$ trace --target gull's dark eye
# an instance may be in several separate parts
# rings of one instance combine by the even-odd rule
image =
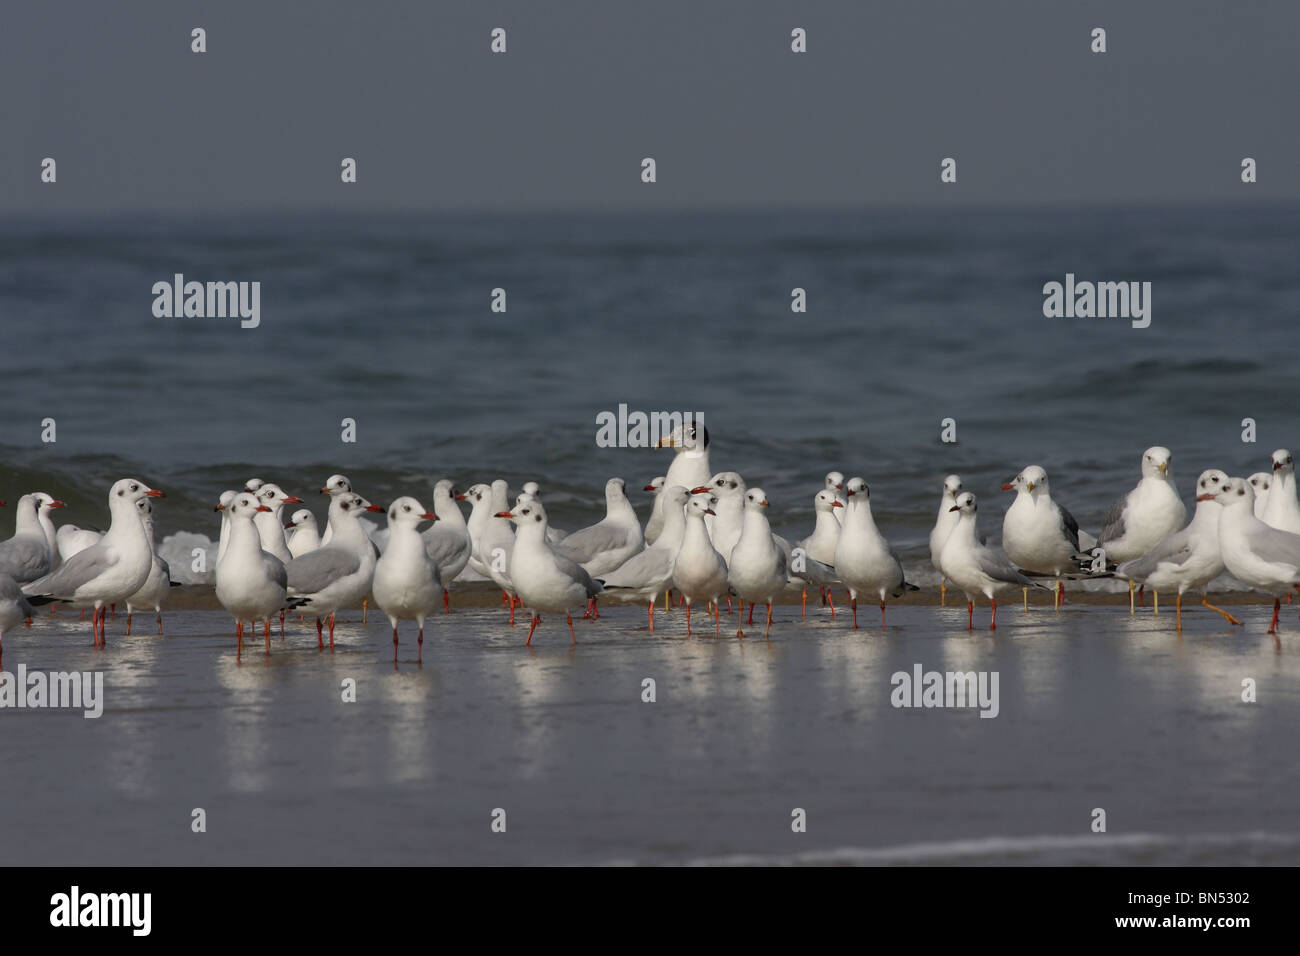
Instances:
[[[408,512],[411,510],[409,506],[403,506],[403,511]]]
[[[540,515],[539,515],[535,517],[535,521],[539,521],[539,523],[542,519]]]
[[[342,506],[341,506],[343,510],[347,510],[352,506],[348,503],[343,503]]]
[[[1238,492],[1239,496],[1244,495],[1244,489],[1239,489]]]

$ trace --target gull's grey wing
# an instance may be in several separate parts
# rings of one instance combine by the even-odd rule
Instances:
[[[615,570],[604,575],[603,579],[605,588],[616,588],[623,587],[640,588],[648,581],[670,575],[676,557],[675,553],[667,548],[657,548],[651,547],[635,554]]]
[[[1097,543],[1104,548],[1106,544],[1123,538],[1126,532],[1126,528],[1124,516],[1126,511],[1129,496],[1127,494],[1113,503],[1105,519],[1102,532]]]
[[[361,559],[356,553],[344,549],[329,547],[310,552],[291,561],[286,567],[286,583],[288,588],[300,594],[313,594],[322,590],[335,580],[356,573],[361,566]]]
[[[288,575],[286,565],[277,557],[265,551],[261,551],[263,561],[269,575],[281,588],[288,588]]]
[[[8,575],[20,583],[31,582],[50,572],[50,555],[45,540],[34,535],[25,534],[0,543],[0,572]]]
[[[557,553],[554,555],[558,568],[565,574],[573,577],[582,583],[589,598],[596,596],[603,589],[604,579],[596,580],[592,579],[588,572],[579,564],[566,556]]]
[[[1071,547],[1077,550],[1081,548],[1079,525],[1073,515],[1063,506],[1058,503],[1057,507],[1059,512],[1062,536],[1069,542]]]
[[[555,552],[580,564],[585,564],[600,553],[629,546],[631,538],[631,530],[603,522],[574,532],[552,546]]]
[[[17,603],[20,613],[28,617],[32,616],[34,612],[31,606],[27,601],[17,581],[8,575],[0,573],[0,601],[12,601]]]
[[[78,589],[88,582],[98,577],[117,563],[119,559],[102,543],[80,551],[65,562],[56,571],[28,584],[23,587],[24,593],[30,596],[72,597]]]
[[[436,565],[443,566],[459,559],[461,555],[470,550],[469,537],[454,531],[438,529],[437,525],[422,533],[426,554]]]
[[[805,570],[801,573],[791,570],[789,576],[792,578],[805,581],[810,584],[821,586],[837,585],[841,583],[833,566],[815,560],[804,555],[803,560]]]
[[[1004,554],[989,547],[982,547],[977,550],[977,559],[981,571],[997,581],[1015,584],[1025,587],[1033,587],[1040,588],[1044,586],[1031,580],[1022,573]]]
[[[1300,570],[1300,536],[1261,523],[1254,526],[1247,533],[1247,539],[1250,549],[1259,557],[1267,562],[1290,565]]]
[[[787,572],[788,564],[786,551],[781,546],[783,541],[788,548],[788,543],[784,539],[774,535],[773,540],[777,556],[777,574],[788,583],[789,577]]]
[[[1184,529],[1167,536],[1145,555],[1122,564],[1115,571],[1122,577],[1145,578],[1154,572],[1161,563],[1183,564],[1193,553],[1190,537]]]

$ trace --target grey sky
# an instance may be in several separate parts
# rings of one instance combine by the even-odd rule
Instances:
[[[1300,3],[1276,2],[984,2],[921,0],[906,3],[655,0],[651,2],[221,2],[54,2],[10,4],[0,22],[0,85],[6,99],[0,149],[0,212],[297,208],[572,208],[993,203],[1271,200],[1300,198],[1294,165],[1300,146],[1291,98],[1300,86]],[[1259,160],[1259,183],[1244,187],[1238,178],[1243,155]],[[359,159],[359,183],[339,183],[339,161],[346,155]],[[939,160],[958,158],[957,186],[938,183]],[[58,184],[39,183],[39,163],[47,155],[58,160]],[[209,53],[189,52],[191,27],[207,28]],[[507,28],[509,53],[489,53],[489,31]],[[642,156],[658,160],[658,184],[638,181]],[[1108,53],[1088,52],[1094,25],[1108,29]],[[793,26],[808,29],[808,54],[789,52]]]

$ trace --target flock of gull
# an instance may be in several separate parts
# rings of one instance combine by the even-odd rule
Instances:
[[[239,653],[246,625],[263,624],[267,655],[273,618],[283,634],[286,611],[315,619],[319,648],[327,622],[331,648],[336,612],[375,603],[391,622],[396,656],[399,620],[416,621],[420,648],[427,617],[450,606],[448,591],[457,581],[487,579],[499,586],[513,626],[518,607],[530,613],[529,645],[543,613],[564,614],[574,643],[573,613],[597,619],[597,599],[645,603],[652,632],[658,599],[684,606],[687,635],[695,604],[711,611],[718,636],[722,601],[736,616],[739,638],[761,604],[770,629],[773,601],[791,589],[802,590],[803,615],[810,586],[836,615],[832,587],[845,587],[855,629],[858,597],[879,603],[883,627],[888,599],[916,589],[873,517],[870,489],[864,479],[830,472],[814,496],[813,532],[794,544],[770,530],[765,493],[734,472],[712,472],[708,430],[688,424],[659,443],[677,451],[667,474],[644,486],[655,498],[644,530],[619,477],[605,483],[606,513],[598,523],[567,534],[551,526],[538,484],[527,482],[511,504],[503,479],[458,491],[448,479],[434,484],[431,511],[413,496],[398,497],[386,509],[368,502],[343,475],[332,475],[319,491],[330,496],[326,526],[277,484],[255,479],[220,495],[221,527],[215,569],[215,596],[235,620]],[[1153,446],[1143,454],[1139,483],[1112,506],[1098,537],[1083,531],[1069,511],[1053,499],[1047,474],[1040,466],[1028,466],[1002,487],[1016,494],[1004,517],[1000,547],[990,546],[977,528],[977,501],[955,474],[945,477],[930,546],[931,563],[941,576],[941,603],[950,586],[965,595],[971,629],[977,597],[988,599],[994,629],[999,596],[1046,588],[1059,609],[1067,581],[1110,576],[1129,582],[1130,612],[1146,591],[1175,591],[1179,629],[1184,593],[1200,592],[1203,604],[1236,626],[1242,622],[1208,602],[1206,587],[1225,571],[1247,587],[1275,597],[1270,634],[1276,634],[1281,600],[1300,588],[1300,514],[1292,455],[1274,451],[1271,470],[1242,479],[1213,468],[1200,473],[1191,522],[1171,477],[1169,449]],[[64,504],[41,491],[17,499],[14,536],[0,543],[0,634],[32,616],[34,607],[55,602],[92,610],[94,644],[105,643],[105,615],[119,604],[134,609],[154,609],[161,633],[161,608],[173,581],[154,544],[151,502],[164,494],[131,477],[110,488],[108,531],[55,525],[50,514]],[[387,514],[387,527],[375,530],[370,512]]]

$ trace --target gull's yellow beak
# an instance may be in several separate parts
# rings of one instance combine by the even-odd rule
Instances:
[[[1027,490],[1031,492],[1033,491],[1035,486],[1033,482],[1029,481],[1027,484]]]
[[[1157,466],[1162,475],[1167,474],[1168,468],[1168,462],[1160,462]]]
[[[658,448],[675,447],[675,441],[670,437],[665,438],[661,438],[655,447]]]

